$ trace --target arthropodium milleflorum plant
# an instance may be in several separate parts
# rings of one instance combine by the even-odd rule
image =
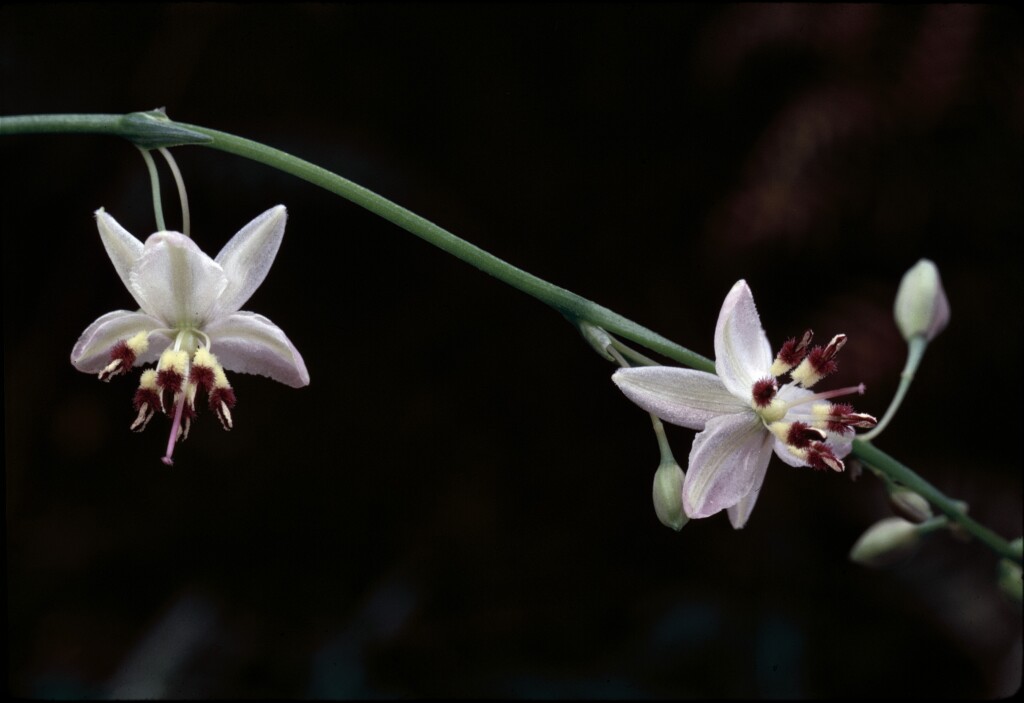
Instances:
[[[908,338],[908,362],[897,394],[882,420],[871,431],[853,438],[852,428],[873,425],[874,418],[824,400],[858,388],[817,395],[807,389],[830,371],[845,337],[834,337],[826,346],[808,350],[810,335],[792,341],[773,359],[746,285],[740,281],[727,298],[716,332],[716,358],[713,362],[604,307],[517,268],[373,192],[313,164],[257,142],[199,126],[171,121],[162,110],[118,115],[36,115],[0,118],[0,134],[54,133],[90,133],[122,136],[144,150],[192,144],[206,146],[248,158],[297,176],[357,204],[548,305],[567,318],[602,357],[618,363],[617,382],[669,420],[703,430],[693,445],[688,476],[672,457],[657,417],[652,417],[662,456],[652,495],[659,520],[678,530],[692,517],[704,517],[725,508],[736,527],[747,521],[772,451],[787,464],[839,470],[853,456],[884,480],[888,489],[914,493],[941,513],[915,528],[871,529],[871,564],[884,562],[887,545],[906,553],[906,544],[943,525],[953,525],[989,547],[1013,566],[1023,562],[1019,539],[1013,545],[970,517],[964,504],[953,500],[869,441],[880,434],[896,411],[926,347],[948,321],[948,304],[934,265],[927,261],[905,278],[895,310],[899,327]],[[185,351],[192,368],[211,369],[213,381],[195,379],[196,393],[202,383],[222,420],[230,417],[225,384],[205,354],[215,349],[224,367],[265,374],[296,386],[309,382],[302,360],[290,342],[273,353],[264,348],[254,359],[225,353],[232,346],[214,332],[223,318],[216,315],[195,323],[166,307],[155,308],[137,296],[142,313],[120,312],[123,321],[140,314],[161,320],[159,327],[129,325],[89,347],[93,355],[86,369],[110,376],[145,358],[157,359],[150,337],[174,351]],[[219,264],[228,278],[232,264],[219,256],[214,261],[170,233],[157,232],[153,248],[181,252],[202,267]],[[682,370],[626,370],[633,366],[660,366],[657,362],[625,344],[624,339],[705,374],[701,376]],[[165,392],[149,398],[163,409],[173,402],[184,417],[190,389],[175,392],[172,377],[161,390],[157,371],[156,388]],[[234,291],[228,303],[204,292],[201,305],[229,317],[237,314],[246,296]],[[110,257],[133,293],[130,270],[145,256]],[[189,287],[171,286],[165,294],[173,298]],[[241,287],[255,289],[266,270]],[[144,424],[150,411],[146,409],[136,420]],[[908,503],[923,515],[917,498]],[[161,368],[181,369],[169,360]],[[260,365],[282,363],[275,371]],[[166,460],[175,440],[173,428]],[[185,372],[175,371],[185,384]]]

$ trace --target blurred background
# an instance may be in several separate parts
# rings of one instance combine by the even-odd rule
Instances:
[[[234,373],[238,404],[230,434],[205,412],[169,468],[160,463],[169,422],[157,417],[142,435],[129,432],[137,374],[104,385],[67,361],[76,338],[99,314],[132,305],[101,246],[91,213],[102,206],[140,238],[155,230],[145,165],[130,143],[93,134],[1,137],[9,691],[43,698],[234,697],[990,697],[1011,695],[1021,684],[1021,616],[995,585],[995,556],[940,533],[907,562],[877,572],[848,563],[847,550],[869,525],[890,514],[878,480],[792,469],[775,460],[747,528],[734,532],[723,514],[673,532],[658,523],[650,502],[658,451],[649,420],[610,383],[611,370],[556,313],[344,200],[259,164],[197,146],[174,150],[188,187],[195,240],[212,255],[248,220],[279,202],[289,206],[288,233],[269,277],[245,307],[278,322],[303,354],[313,382],[301,391]],[[895,390],[906,350],[890,314],[900,275],[923,256],[938,262],[953,312],[950,326],[931,346],[902,410],[877,444],[971,507],[971,514],[1008,539],[1021,535],[1021,236],[1024,231],[1024,47],[1020,9],[985,5],[727,5],[31,4],[0,8],[0,113],[122,113],[165,106],[170,117],[249,137],[305,158],[377,191],[489,251],[709,356],[722,297],[739,277],[749,280],[773,345],[810,327],[823,339],[842,331],[850,337],[830,387],[866,382],[857,409],[881,415]],[[677,458],[686,458],[693,432],[668,428]],[[181,226],[171,183],[163,169],[168,226]]]

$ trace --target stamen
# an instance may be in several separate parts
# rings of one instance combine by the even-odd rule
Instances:
[[[99,372],[98,376],[101,381],[108,381],[115,376],[126,374],[133,366],[138,356],[144,354],[148,348],[148,336],[146,332],[140,332],[130,338],[118,341],[111,350],[110,355],[111,361],[104,369]]]
[[[803,360],[806,354],[806,350],[810,343],[813,337],[813,331],[807,330],[804,334],[799,342],[795,338],[791,338],[785,342],[772,365],[770,371],[772,375],[777,377],[789,371]]]
[[[752,389],[752,397],[756,406],[760,408],[765,408],[772,402],[777,392],[778,388],[774,378],[764,378],[755,382]]]
[[[211,409],[217,416],[225,430],[230,430],[233,426],[233,420],[230,412],[236,401],[234,392],[222,367],[214,355],[210,353],[207,347],[200,347],[193,356],[190,380],[197,390],[204,390],[208,393],[209,405]],[[194,392],[190,401],[190,407],[194,407]]]
[[[799,421],[791,423],[786,436],[786,443],[797,448],[807,448],[813,443],[821,443],[826,437],[824,432],[805,423]]]
[[[161,407],[163,411],[169,413],[169,409],[176,401],[177,396],[182,390],[182,386],[188,370],[188,356],[186,352],[179,350],[168,349],[163,352],[157,367],[157,384],[161,391]]]
[[[217,416],[221,423],[224,430],[228,431],[233,428],[233,420],[230,410],[234,406],[236,401],[233,389],[229,388],[217,388],[212,391],[210,395],[210,407]]]
[[[835,335],[826,347],[815,347],[807,356],[796,369],[791,372],[791,377],[798,385],[809,388],[825,377],[836,371],[838,367],[835,357],[838,352],[845,344],[847,340],[846,334]]]
[[[839,472],[844,471],[845,466],[841,459],[837,458],[829,446],[821,442],[813,443],[807,450],[806,461],[811,467],[819,470],[823,470],[827,468]]]
[[[161,403],[157,385],[157,375],[155,370],[148,369],[141,374],[139,387],[136,391],[133,401],[133,408],[138,411],[138,416],[129,428],[133,431],[141,432],[152,418]]]
[[[855,393],[863,395],[866,388],[865,384],[861,383],[856,386],[852,386],[835,390],[817,393],[798,400],[789,404],[790,408],[809,403]]]
[[[834,404],[822,403],[814,406],[812,412],[816,419],[815,425],[837,434],[843,434],[851,432],[854,427],[867,429],[876,425],[878,420],[868,414],[855,412],[852,406],[848,404]]]

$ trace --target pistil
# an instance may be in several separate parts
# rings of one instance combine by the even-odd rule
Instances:
[[[177,439],[185,404],[185,393],[180,393],[176,403],[176,407],[165,456],[162,459],[163,463],[169,466],[173,465],[172,455]]]

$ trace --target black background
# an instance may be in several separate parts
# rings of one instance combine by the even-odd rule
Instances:
[[[103,384],[67,363],[74,340],[96,316],[132,304],[100,246],[92,214],[101,205],[141,238],[154,229],[147,174],[135,148],[109,136],[57,135],[1,137],[9,688],[17,696],[610,697],[1000,696],[1020,687],[1021,615],[995,587],[993,554],[938,533],[909,562],[877,572],[847,562],[858,534],[889,513],[879,481],[790,469],[775,459],[751,522],[734,532],[723,514],[672,532],[656,522],[649,496],[658,451],[648,419],[609,383],[611,370],[556,313],[348,202],[262,165],[198,146],[174,150],[189,187],[195,240],[211,254],[252,217],[279,202],[289,206],[288,232],[270,276],[245,307],[278,322],[304,355],[313,383],[301,391],[235,373],[236,429],[227,435],[207,412],[167,469],[160,461],[168,423],[158,417],[141,436],[128,432],[136,376]],[[905,350],[890,313],[899,276],[922,256],[938,262],[953,311],[950,326],[932,345],[900,414],[878,442],[1006,537],[1020,536],[1022,134],[1024,107],[1021,12],[1005,6],[747,5],[11,5],[0,8],[0,113],[122,113],[165,106],[171,117],[245,136],[299,155],[373,189],[492,252],[710,356],[720,300],[739,277],[748,279],[773,344],[805,330],[850,335],[830,387],[866,382],[857,409],[881,415],[895,389]],[[686,458],[693,432],[668,428],[677,457]],[[179,222],[169,178],[164,180],[169,226]]]

